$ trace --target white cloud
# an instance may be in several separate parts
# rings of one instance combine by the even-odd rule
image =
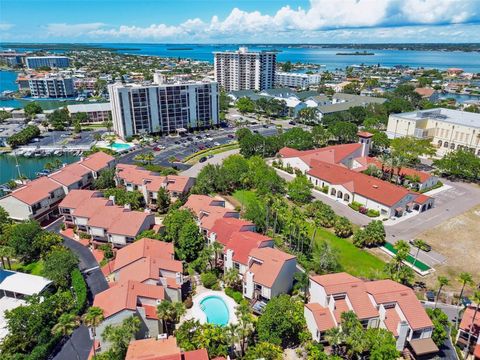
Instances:
[[[209,41],[233,41],[238,42],[251,40],[262,41],[280,40],[301,42],[302,37],[309,41],[325,39],[331,41],[335,38],[347,42],[352,34],[362,34],[365,28],[371,35],[376,34],[380,40],[390,37],[390,34],[396,34],[401,37],[409,32],[405,29],[400,31],[395,30],[407,27],[472,23],[480,22],[479,0],[311,0],[307,9],[299,7],[295,9],[288,6],[282,7],[272,15],[255,11],[247,12],[235,7],[223,20],[214,14],[208,22],[198,18],[187,20],[179,24],[152,24],[148,26],[122,25],[116,27],[108,26],[102,23],[74,24],[50,24],[46,26],[47,36],[68,37],[84,37],[100,40],[112,39],[116,40],[127,39],[131,41],[151,40],[180,42]],[[373,36],[365,39],[374,41]],[[334,30],[344,30],[335,33]]]
[[[14,26],[13,24],[5,23],[1,22],[3,23],[0,23],[0,31],[7,31],[13,28]]]

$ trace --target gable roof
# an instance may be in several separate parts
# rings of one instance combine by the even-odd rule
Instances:
[[[25,185],[19,188],[14,190],[10,195],[19,200],[29,205],[32,205],[44,199],[49,197],[52,192],[59,189],[63,189],[61,185],[47,177],[44,176],[26,183]]]
[[[164,288],[160,286],[144,284],[136,281],[127,281],[114,286],[96,295],[94,301],[93,305],[102,308],[105,319],[123,310],[127,310],[136,311],[138,300],[140,298],[146,298],[154,300],[164,300]]]
[[[116,254],[113,271],[117,271],[130,264],[138,260],[148,257],[150,257],[158,259],[173,260],[174,256],[174,250],[173,243],[169,243],[158,240],[146,238],[143,238],[134,242],[126,247],[119,249]]]
[[[166,339],[155,339],[153,338],[137,340],[130,342],[125,360],[208,360],[208,354],[205,348],[191,351],[183,352],[181,350],[177,345],[176,338],[171,336]]]
[[[325,161],[331,163],[338,163],[354,153],[362,147],[362,144],[358,143],[350,143],[348,144],[344,144],[328,146],[323,148],[319,148],[311,150],[300,151],[286,147],[280,149],[279,153],[282,157],[286,158],[293,157],[298,157],[302,160],[307,164],[310,165],[312,161],[317,160]]]
[[[164,270],[178,273],[183,271],[182,262],[177,260],[146,257],[147,258],[142,258],[122,268],[119,272],[119,277],[120,281],[132,280],[140,282],[143,282],[149,279],[159,280],[161,277],[161,271]]]
[[[89,174],[92,171],[79,163],[74,163],[65,166],[56,172],[49,175],[50,178],[62,184],[63,185],[68,186],[76,183],[77,182],[81,181],[84,176]]]
[[[256,226],[251,222],[246,220],[234,218],[228,217],[230,218],[221,218],[216,220],[213,227],[211,228],[211,232],[216,234],[216,241],[224,245],[226,245],[230,240],[231,235],[236,232],[239,232],[244,226],[252,227]]]
[[[92,190],[88,190],[74,189],[69,192],[63,200],[59,203],[59,207],[70,208],[77,208],[86,200],[91,198],[98,197],[102,198],[100,192]]]
[[[253,281],[264,286],[271,288],[275,282],[285,263],[296,258],[295,256],[274,248],[266,247],[256,248],[251,250],[250,255],[253,261],[250,266],[249,271],[254,274]]]
[[[115,160],[114,156],[109,155],[102,151],[97,151],[99,152],[94,153],[80,161],[79,163],[88,168],[94,171],[99,171],[107,167],[108,167],[109,163]]]
[[[333,318],[329,309],[322,306],[318,303],[309,303],[304,306],[309,310],[310,310],[314,318],[318,330],[322,332],[332,328],[336,326],[336,322],[334,318]]]

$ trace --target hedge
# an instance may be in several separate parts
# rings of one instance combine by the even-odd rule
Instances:
[[[13,149],[17,146],[26,144],[31,140],[36,137],[40,136],[40,131],[38,127],[34,125],[29,125],[19,132],[13,135],[8,138],[7,142]]]
[[[225,294],[230,297],[234,299],[236,303],[241,303],[241,301],[243,300],[243,296],[242,293],[231,288],[225,288]]]
[[[84,279],[82,274],[79,269],[74,269],[71,275],[72,281],[72,285],[76,298],[76,310],[78,314],[82,313],[86,305],[87,301],[87,287]]]
[[[367,214],[367,216],[372,217],[376,217],[380,216],[380,212],[376,210],[372,209],[368,209]]]

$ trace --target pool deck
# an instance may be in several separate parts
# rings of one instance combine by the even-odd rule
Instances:
[[[229,319],[228,324],[236,324],[238,321],[235,312],[238,305],[234,300],[221,291],[215,291],[203,288],[199,286],[197,289],[198,294],[193,298],[193,304],[192,308],[188,309],[184,317],[184,320],[188,320],[193,319],[198,320],[202,324],[207,323],[207,319],[206,315],[200,307],[200,303],[206,298],[210,296],[214,296],[218,297],[222,299],[226,305],[229,313]]]

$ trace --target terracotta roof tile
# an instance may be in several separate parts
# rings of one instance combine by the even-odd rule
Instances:
[[[70,191],[63,200],[59,203],[59,207],[70,208],[78,208],[82,203],[88,199],[95,197],[101,197],[101,193],[93,190],[75,190]]]
[[[102,151],[99,151],[85,158],[79,162],[81,164],[94,171],[99,171],[107,167],[110,163],[114,162],[115,158],[112,156],[107,154]]]
[[[32,205],[40,201],[49,197],[51,193],[58,189],[62,189],[61,185],[47,177],[40,177],[40,178],[33,180],[29,182],[25,185],[19,188],[14,190],[10,195],[19,200],[29,205]]]
[[[294,255],[291,255],[280,250],[268,247],[261,248],[256,248],[251,250],[250,255],[254,260],[248,270],[254,274],[253,281],[264,286],[271,288],[277,278],[285,263],[296,258]]]
[[[332,328],[336,326],[336,323],[329,310],[329,309],[324,307],[317,303],[309,303],[304,306],[311,311],[314,317],[318,330],[322,332]]]
[[[125,360],[159,360],[170,359],[164,357],[175,355],[171,359],[176,359],[181,360],[180,353],[181,355],[181,350],[177,345],[175,337],[172,336],[167,339],[158,340],[153,338],[132,341],[129,345]]]
[[[475,307],[474,306],[471,306],[467,307],[463,315],[459,328],[465,331],[470,331],[470,329],[475,311]],[[477,312],[473,326],[473,334],[478,336],[479,334],[480,336],[480,312]]]
[[[267,246],[272,242],[272,239],[266,236],[254,232],[248,231],[243,232],[235,232],[231,234],[229,242],[225,245],[224,252],[228,250],[233,250],[233,261],[243,264],[247,266],[250,253],[254,249]]]
[[[226,245],[230,240],[230,238],[233,233],[242,231],[243,227],[253,231],[256,226],[251,222],[246,220],[234,218],[222,218],[216,220],[213,227],[212,226],[211,232],[216,234],[216,241],[224,245]]]

